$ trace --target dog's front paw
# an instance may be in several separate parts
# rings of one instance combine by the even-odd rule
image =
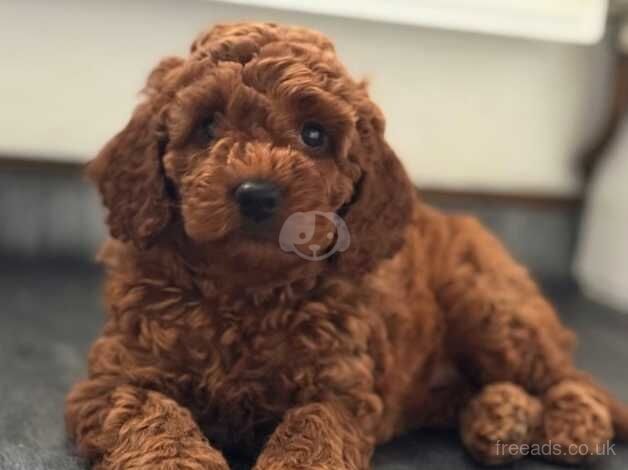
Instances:
[[[132,387],[121,387],[113,395],[114,406],[105,420],[103,428],[115,437],[96,470],[229,470],[228,464],[220,451],[212,447],[200,430],[190,411],[171,399],[157,392],[138,390]]]
[[[305,448],[303,454],[299,455],[285,455],[280,458],[263,458],[258,461],[253,470],[356,470],[348,467],[344,463],[335,459],[317,455],[315,456],[304,456],[309,451]]]
[[[278,443],[276,438],[272,448],[266,448],[259,458],[253,470],[365,470],[348,464],[343,457],[341,442],[336,443],[323,441],[316,442],[308,439],[296,439],[292,437],[289,442]]]
[[[105,457],[98,465],[94,466],[94,470],[139,470],[143,469],[160,470],[231,470],[223,456],[218,452],[208,448],[201,442],[196,445],[191,445],[184,449],[178,448],[170,443],[155,442],[155,445],[144,452],[137,452],[126,449],[117,449]]]
[[[92,467],[95,470],[140,470],[144,469],[159,470],[230,470],[227,463],[201,457],[197,459],[185,457],[181,458],[164,458],[157,461],[151,458],[151,462],[147,463],[145,459],[140,457],[136,459],[124,459],[124,463],[115,460],[107,459]]]
[[[329,403],[313,403],[289,411],[284,417],[283,421],[275,430],[259,457],[254,470],[368,470],[373,447],[373,440],[361,432],[345,410]]]

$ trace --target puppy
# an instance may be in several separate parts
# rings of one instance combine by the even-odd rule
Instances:
[[[464,445],[475,458],[490,465],[520,458],[523,444],[552,443],[564,451],[553,458],[573,464],[587,459],[612,437],[628,438],[628,410],[571,363],[574,340],[526,272],[477,221],[469,217],[444,215],[422,203],[384,136],[384,116],[369,97],[364,84],[353,80],[339,61],[329,40],[315,31],[273,24],[244,23],[216,26],[195,39],[188,56],[165,58],[149,75],[143,98],[127,126],[106,145],[87,170],[102,194],[111,235],[99,256],[106,269],[106,326],[89,353],[89,378],[74,387],[67,398],[66,426],[79,451],[99,469],[229,469],[225,456],[232,452],[252,457],[256,470],[367,470],[374,446],[417,427],[459,427]]]

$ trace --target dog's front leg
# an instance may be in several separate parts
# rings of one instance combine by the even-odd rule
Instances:
[[[292,410],[288,412],[267,443],[258,460],[254,470],[367,470],[374,445],[374,440],[368,437],[353,416],[339,404],[331,403],[313,403]]]
[[[173,470],[177,469],[194,470],[229,470],[228,466],[221,453],[210,447],[189,411],[161,393],[147,390],[129,385],[122,385],[108,390],[107,378],[87,380],[76,385],[68,398],[67,418],[69,430],[76,440],[82,455],[94,461],[98,470],[119,470],[146,469]]]
[[[220,451],[212,447],[207,441],[189,410],[177,401],[173,388],[168,386],[165,372],[153,367],[147,367],[134,355],[134,351],[124,347],[118,337],[102,337],[92,348],[90,367],[90,378],[75,385],[66,399],[66,422],[68,430],[80,454],[95,464],[94,469],[103,470],[230,470]],[[124,358],[124,365],[119,362],[120,358]]]
[[[199,429],[190,412],[173,400],[158,392],[145,390],[131,385],[121,385],[109,390],[107,378],[88,380],[77,385],[68,398],[67,418],[69,430],[74,436],[82,454],[98,464],[93,468],[100,470],[127,470],[138,469],[173,470],[177,469],[194,470],[228,470],[228,466],[221,453],[211,447]]]

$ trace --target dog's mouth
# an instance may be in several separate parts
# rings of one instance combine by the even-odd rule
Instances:
[[[267,242],[272,241],[276,241],[278,232],[278,224],[276,220],[270,220],[258,221],[260,222],[244,219],[239,226],[239,233],[246,238],[252,241]]]
[[[195,242],[205,245],[212,250],[226,250],[237,253],[242,262],[253,262],[261,265],[266,263],[257,260],[267,260],[282,254],[317,260],[330,257],[338,246],[347,245],[348,233],[344,219],[348,214],[351,206],[360,193],[361,181],[356,181],[353,193],[340,204],[338,194],[329,194],[329,187],[316,183],[296,185],[290,182],[256,176],[246,179],[237,178],[226,184],[219,180],[213,181],[203,178],[201,184],[190,186],[183,196],[181,205],[185,233]],[[306,216],[305,228],[301,230],[302,222],[296,225],[299,231],[290,230],[289,223],[297,215]],[[338,232],[338,220],[343,229],[340,238]]]
[[[349,242],[348,230],[344,219],[347,215],[351,206],[360,196],[362,188],[363,174],[355,185],[351,197],[333,211],[316,209],[305,211],[296,211],[288,212],[285,207],[277,207],[277,213],[268,218],[243,217],[242,212],[236,232],[236,237],[241,238],[250,248],[255,246],[273,248],[280,247],[281,251],[295,255],[305,260],[316,261],[330,258],[340,251],[344,251]],[[294,217],[301,217],[301,221],[291,227]]]

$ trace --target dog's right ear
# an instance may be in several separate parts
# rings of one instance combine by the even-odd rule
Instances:
[[[138,105],[126,127],[108,142],[96,158],[87,165],[87,176],[97,184],[105,206],[108,210],[107,222],[112,236],[123,241],[131,241],[141,249],[150,245],[168,224],[172,216],[172,202],[168,195],[161,161],[162,153],[167,142],[167,137],[163,127],[163,112],[168,101],[163,88],[168,74],[183,63],[182,59],[173,57],[165,59],[151,72],[144,90],[145,101]]]
[[[415,197],[414,188],[401,162],[388,144],[384,136],[385,120],[381,110],[369,99],[365,86],[355,96],[355,105],[359,115],[356,124],[356,135],[360,144],[356,148],[355,153],[350,152],[350,158],[360,165],[361,173],[360,179],[356,182],[352,200],[342,208],[342,216],[350,235],[350,241],[344,242],[348,249],[336,258],[338,270],[354,276],[358,273],[365,273],[374,269],[381,260],[392,258],[404,243],[406,229],[411,219]]]

